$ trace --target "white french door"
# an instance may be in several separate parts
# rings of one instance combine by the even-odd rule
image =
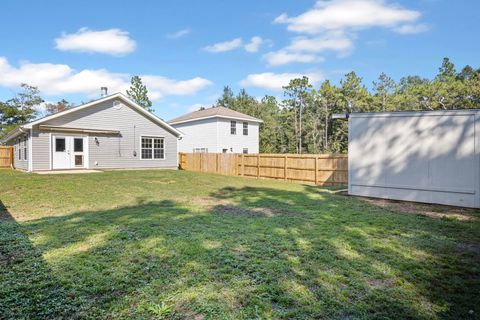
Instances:
[[[52,140],[52,169],[66,169],[83,168],[87,168],[87,152],[88,142],[87,137],[79,136],[53,135]]]

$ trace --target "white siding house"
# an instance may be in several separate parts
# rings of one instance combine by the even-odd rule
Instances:
[[[7,134],[0,142],[14,146],[15,154],[14,164],[16,168],[27,171],[42,171],[72,169],[112,169],[135,168],[178,168],[178,143],[181,133],[153,114],[147,111],[133,102],[121,93],[117,93],[77,107],[45,117],[19,127]]]
[[[179,151],[188,153],[195,152],[224,153],[259,153],[259,126],[262,120],[222,107],[214,107],[212,108],[196,111],[171,120],[169,124],[184,134],[179,143]]]

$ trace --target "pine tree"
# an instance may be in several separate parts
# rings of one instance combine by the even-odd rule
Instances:
[[[126,91],[128,97],[148,111],[153,112],[152,103],[148,96],[148,90],[146,86],[142,82],[141,78],[138,76],[133,76],[131,79],[131,84],[130,89]]]

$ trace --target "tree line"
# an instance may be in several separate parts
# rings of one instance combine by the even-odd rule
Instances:
[[[458,72],[455,66],[448,58],[444,58],[436,76],[432,80],[416,76],[405,76],[397,82],[382,72],[369,89],[365,86],[362,79],[353,71],[345,75],[337,85],[325,80],[315,88],[307,77],[292,79],[288,85],[284,87],[283,100],[267,94],[260,100],[248,94],[243,88],[236,95],[229,86],[224,87],[223,94],[218,98],[216,105],[226,107],[262,119],[260,130],[260,153],[342,153],[347,151],[348,141],[348,130],[346,121],[332,119],[332,114],[358,112],[389,112],[419,110],[436,110],[480,108],[480,70],[467,65]],[[44,103],[37,88],[22,83],[20,92],[15,97],[0,103],[0,137],[17,126],[33,120],[38,117],[37,106]],[[133,76],[127,95],[134,101],[149,111],[153,110],[147,88],[138,76]],[[73,104],[65,100],[54,103],[50,103],[45,106],[46,114],[51,114],[71,108]]]
[[[266,95],[260,101],[242,89],[235,95],[231,88],[226,86],[216,104],[259,118],[264,121],[260,128],[260,153],[347,153],[348,139],[348,122],[332,118],[332,114],[358,112],[390,112],[420,110],[436,110],[480,108],[480,70],[467,65],[458,72],[449,58],[445,58],[434,79],[428,79],[417,76],[405,76],[398,83],[382,72],[369,89],[365,86],[362,79],[353,71],[345,75],[338,85],[333,84],[328,80],[323,81],[318,87],[314,87],[307,77],[291,80],[288,86],[284,86],[283,99],[279,101],[276,97]]]

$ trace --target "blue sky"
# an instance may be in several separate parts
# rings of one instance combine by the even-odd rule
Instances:
[[[345,73],[354,70],[370,85],[382,71],[397,80],[408,73],[433,78],[443,58],[448,55],[459,68],[468,64],[479,68],[480,44],[478,40],[480,0],[430,0],[408,1],[373,0],[291,1],[282,0],[270,1],[198,1],[167,1],[87,1],[3,1],[0,6],[3,13],[0,23],[0,101],[10,98],[22,82],[38,86],[45,101],[55,101],[64,98],[77,104],[98,97],[101,86],[109,86],[109,93],[125,90],[131,75],[141,75],[151,92],[156,114],[165,119],[169,119],[199,107],[212,105],[226,84],[237,91],[244,86],[251,95],[261,97],[266,94],[282,97],[281,87],[291,76],[308,75],[318,84],[324,78],[337,83]]]

